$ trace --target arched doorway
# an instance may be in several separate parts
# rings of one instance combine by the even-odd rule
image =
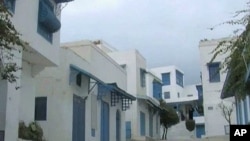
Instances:
[[[117,110],[116,113],[116,141],[120,141],[121,135],[121,116],[119,110]]]

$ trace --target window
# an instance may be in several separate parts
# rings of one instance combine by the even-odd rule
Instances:
[[[154,80],[153,83],[153,97],[157,99],[162,99],[162,87],[161,83],[158,82]]]
[[[81,78],[81,73],[78,73],[76,76],[76,83],[80,88],[81,85],[81,83],[82,79],[81,81],[82,76]]]
[[[162,79],[163,85],[170,85],[170,73],[162,73],[161,76],[162,74]]]
[[[146,83],[145,75],[146,71],[144,69],[140,69],[140,77],[141,87],[145,87]]]
[[[208,64],[209,78],[209,82],[220,82],[220,76],[219,69],[220,63],[212,63]]]
[[[209,105],[208,110],[213,110],[213,108],[214,107],[210,106]]]
[[[126,64],[121,64],[123,65],[119,65],[124,69],[126,69]]]
[[[95,129],[92,128],[91,131],[91,136],[94,137],[95,137]]]
[[[178,99],[180,97],[180,93],[179,92],[177,93]]]
[[[15,6],[16,0],[2,0],[4,1],[4,5],[12,12],[14,13],[15,11]]]
[[[59,20],[57,18],[54,12],[54,7],[50,1],[48,0],[40,0],[39,3],[38,21],[38,30],[37,28],[38,33],[42,36],[47,40],[52,43],[53,35],[53,33],[59,30],[61,26],[61,24]]]
[[[177,84],[182,87],[183,87],[183,75],[180,71],[176,70],[176,84]]]
[[[164,99],[170,99],[170,92],[164,92]]]
[[[36,97],[35,100],[35,120],[46,120],[47,118],[47,97]]]

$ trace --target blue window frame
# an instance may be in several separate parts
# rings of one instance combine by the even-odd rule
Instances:
[[[163,85],[170,85],[170,73],[162,73],[161,76],[162,74],[162,79]]]
[[[145,87],[146,85],[146,80],[145,75],[146,71],[145,70],[141,68],[140,71],[140,79],[141,87]]]
[[[176,84],[177,84],[182,87],[183,87],[183,75],[180,71],[176,70]]]
[[[38,121],[46,120],[47,118],[47,97],[36,97],[35,100],[35,120],[40,120]]]
[[[145,128],[146,130],[145,123],[145,113],[141,112],[140,113],[140,132],[141,136],[145,136]]]
[[[15,12],[15,8],[16,0],[4,0],[4,4],[10,11],[14,13]]]
[[[45,38],[47,40],[52,43],[53,39],[53,33],[59,30],[61,26],[61,24],[59,20],[57,18],[54,12],[54,7],[52,3],[48,0],[39,0],[39,4],[38,21],[38,26],[37,30],[39,34]]]
[[[153,81],[153,97],[157,99],[162,99],[162,87],[161,83],[157,82],[158,81]]]
[[[220,63],[218,62],[214,63],[210,63],[208,64],[209,78],[209,82],[220,82],[220,74],[219,69]]]
[[[164,99],[170,99],[170,92],[164,92]]]

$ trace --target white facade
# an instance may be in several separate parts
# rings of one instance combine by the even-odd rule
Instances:
[[[149,93],[153,90],[149,90],[153,84],[149,82],[149,78],[146,70],[146,61],[144,57],[136,50],[120,51],[115,50],[117,49],[111,48],[106,42],[101,41],[97,43],[97,46],[103,50],[121,66],[122,66],[127,73],[127,92],[137,97],[137,101],[133,103],[128,111],[126,111],[126,124],[128,125],[126,129],[126,136],[128,140],[132,139],[133,140],[141,140],[160,139],[160,118],[158,110],[159,105],[159,101],[158,101],[151,96],[154,95]],[[142,114],[144,115],[144,119],[142,119]]]
[[[220,97],[225,79],[226,77],[226,73],[223,73],[221,69],[219,73],[220,79],[218,82],[210,82],[209,77],[209,72],[208,65],[210,61],[213,56],[212,52],[218,44],[222,39],[217,39],[219,40],[200,41],[199,45],[200,57],[200,61],[202,77],[203,95],[204,105],[205,127],[205,132],[206,136],[210,136],[225,135],[225,129],[224,129],[228,124],[222,114],[221,110],[218,106],[218,104],[222,101]],[[222,62],[226,56],[226,54],[217,57],[213,62],[215,62],[222,63]],[[235,112],[235,108],[234,111],[232,115],[232,124],[236,123]],[[228,103],[234,102],[234,98],[230,98],[228,99],[222,100]]]
[[[107,126],[104,132],[109,134],[109,140],[117,140],[116,136],[117,127],[116,121],[117,119],[116,114],[117,110],[120,114],[120,141],[125,141],[125,112],[121,110],[123,102],[120,101],[113,106],[111,104],[111,94],[109,91],[99,99],[98,96],[101,92],[98,88],[100,82],[96,82],[99,80],[106,83],[116,83],[119,88],[126,90],[127,86],[126,79],[126,72],[109,57],[98,48],[90,42],[85,41],[81,42],[75,42],[63,44],[60,50],[60,62],[58,67],[48,68],[41,72],[37,77],[37,97],[47,96],[47,120],[39,122],[44,130],[45,138],[49,140],[59,141],[68,141],[74,139],[74,129],[73,107],[74,103],[73,102],[74,96],[80,96],[85,102],[85,114],[84,127],[85,131],[84,140],[102,141],[101,135],[102,131],[102,102],[108,103],[109,107],[109,118],[107,122],[109,122],[109,131]],[[77,86],[74,72],[71,71],[70,66],[72,65],[77,66],[80,70],[82,69],[85,73],[81,74],[82,81],[82,86]],[[94,78],[91,77],[93,74]]]
[[[184,86],[184,76],[183,79],[183,86],[178,85],[176,79],[176,70],[180,72],[184,75],[183,71],[182,71],[175,66],[164,66],[166,67],[151,68],[150,71],[156,74],[156,76],[162,79],[162,74],[166,73],[170,73],[170,82],[168,85],[164,85],[164,83],[163,82],[162,93],[162,97],[167,103],[184,102],[188,101],[197,100],[198,99],[198,95],[195,86]],[[164,98],[164,92],[168,92],[170,93],[170,97],[167,99]]]
[[[199,100],[198,93],[196,86],[197,85],[189,85],[185,86],[184,83],[184,73],[180,69],[175,66],[166,66],[162,67],[152,68],[149,70],[152,72],[158,77],[162,79],[163,86],[162,87],[162,99],[164,99],[168,105],[169,105],[176,109],[178,115],[179,115],[180,121],[181,122],[174,126],[170,128],[169,127],[168,133],[167,135],[169,139],[173,138],[175,139],[182,138],[194,138],[195,136],[195,131],[191,132],[188,131],[185,126],[185,120],[190,118],[190,116],[193,116],[193,112],[189,114],[189,110],[194,109],[197,105],[197,101]],[[201,125],[204,124],[204,119],[203,115],[198,117],[193,117],[196,123]],[[182,82],[177,81],[177,72],[180,72],[182,75]],[[164,79],[164,74],[168,74],[168,77]],[[167,96],[166,93],[170,93]]]
[[[25,121],[27,125],[30,122],[34,121],[34,109],[35,91],[36,93],[34,82],[35,82],[34,77],[42,70],[46,67],[51,66],[56,66],[58,63],[58,52],[60,40],[60,34],[59,30],[60,26],[57,27],[56,31],[50,31],[52,38],[50,42],[42,36],[38,31],[39,20],[39,0],[21,0],[16,0],[13,9],[9,11],[14,15],[11,20],[16,29],[21,35],[21,39],[28,43],[25,50],[20,53],[14,52],[15,56],[13,62],[14,62],[23,69],[15,73],[19,78],[16,83],[11,84],[5,81],[6,80],[1,80],[1,84],[0,99],[3,98],[4,102],[1,102],[1,109],[0,115],[1,119],[0,132],[4,132],[4,141],[13,141],[17,140],[18,136],[18,123],[21,121]],[[54,13],[52,11],[53,20],[57,21],[58,25],[60,25],[60,12]],[[54,0],[50,0],[49,2],[53,7],[58,10],[60,4],[56,4]],[[16,89],[17,86],[20,89]]]

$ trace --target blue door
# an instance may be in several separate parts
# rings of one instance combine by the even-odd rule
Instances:
[[[196,136],[197,138],[201,138],[202,135],[205,135],[205,126],[203,125],[196,125]]]
[[[152,137],[153,137],[153,114],[151,113],[149,113],[149,136]]]
[[[140,113],[140,132],[141,136],[145,136],[145,113],[141,112]]]
[[[104,102],[105,101],[102,101],[101,108],[101,139],[99,140],[104,141],[109,141],[109,107],[108,103]]]
[[[126,121],[126,139],[131,139],[131,121]]]
[[[120,137],[121,127],[121,120],[120,113],[117,109],[116,116],[116,141],[120,141]]]
[[[73,98],[73,132],[72,141],[85,141],[85,100],[78,96],[74,95]]]

